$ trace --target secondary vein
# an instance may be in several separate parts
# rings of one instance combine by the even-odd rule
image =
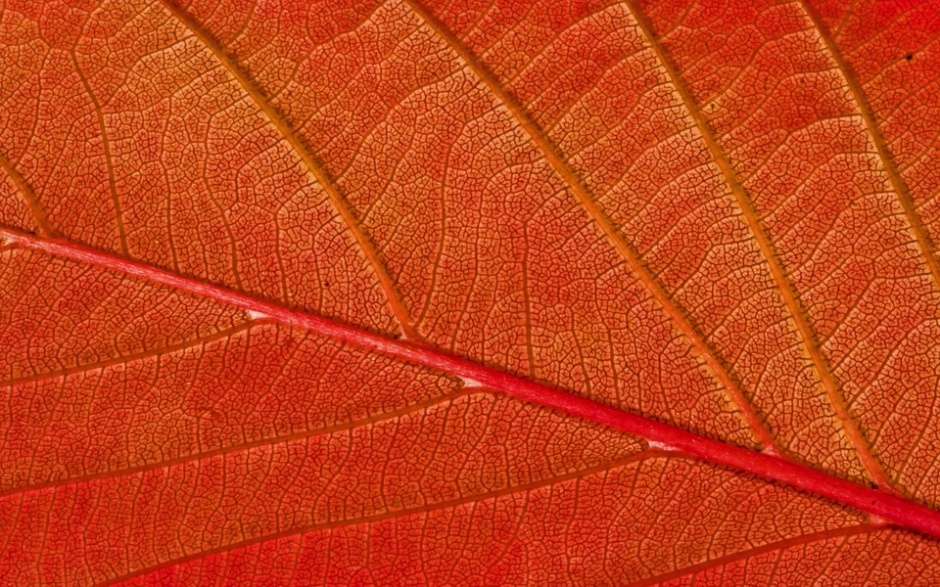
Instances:
[[[190,15],[180,8],[165,0],[160,0],[161,5],[190,31],[215,57],[238,83],[259,109],[277,129],[324,191],[341,218],[372,269],[405,338],[415,340],[421,339],[414,328],[412,320],[379,254],[368,237],[359,225],[358,221],[336,182],[312,153],[290,124],[255,84],[241,67],[210,34],[205,31]]]
[[[482,389],[461,389],[376,414],[355,418],[349,421],[326,424],[319,427],[273,436],[262,437],[232,445],[209,449],[198,448],[191,453],[123,468],[90,473],[18,486],[0,490],[0,498],[42,491],[53,488],[142,474],[198,461],[231,455],[256,449],[305,440],[342,432],[350,432],[360,428],[402,418],[430,410],[439,406],[448,405],[462,398],[484,393]]]
[[[624,0],[626,5],[649,45],[656,55],[667,76],[694,122],[714,161],[730,189],[754,238],[767,264],[777,289],[799,333],[803,346],[812,362],[830,404],[847,437],[855,448],[860,462],[871,477],[880,487],[890,487],[890,482],[883,468],[872,452],[866,439],[848,409],[837,381],[809,323],[806,311],[802,308],[794,287],[790,282],[754,207],[750,196],[737,176],[728,156],[720,145],[697,103],[673,64],[669,56],[642,14],[629,0]]]
[[[705,571],[760,555],[831,539],[846,539],[850,537],[884,531],[886,527],[867,524],[817,532],[777,541],[706,561],[701,563],[679,568],[674,571],[654,576],[622,586],[625,587],[650,587],[668,582],[679,578],[697,574]]]
[[[838,71],[848,88],[862,121],[876,151],[880,164],[885,172],[902,208],[921,254],[927,265],[936,286],[940,289],[940,264],[935,254],[933,245],[917,209],[909,189],[892,157],[885,140],[881,133],[861,86],[851,72],[849,66],[816,13],[804,0],[797,0],[835,64]]]
[[[370,515],[344,521],[319,523],[310,524],[252,538],[174,558],[118,576],[102,582],[96,583],[96,587],[104,587],[116,584],[169,567],[181,565],[191,561],[278,539],[306,534],[317,531],[368,524],[415,515],[426,514],[497,498],[510,496],[533,491],[563,482],[577,480],[649,460],[664,457],[659,451],[645,451],[630,455],[612,463],[598,465],[551,478],[508,487],[479,494],[447,500],[439,503]]]
[[[52,225],[32,188],[22,175],[4,155],[0,152],[0,165],[16,186],[25,204],[37,226],[41,234],[52,237],[60,236],[59,231]]]
[[[125,255],[129,254],[126,231],[124,224],[122,208],[116,188],[113,160],[110,148],[110,141],[101,104],[91,86],[81,67],[74,48],[70,53],[73,66],[85,91],[92,103],[102,141],[102,146],[108,177],[108,184],[114,210],[116,223],[121,250]]]
[[[557,175],[565,181],[583,208],[604,234],[640,281],[683,335],[688,338],[696,352],[704,361],[738,409],[760,444],[766,448],[778,451],[775,441],[754,410],[738,383],[695,326],[644,264],[638,251],[627,242],[596,202],[575,171],[564,161],[557,148],[518,101],[507,91],[470,50],[422,6],[413,0],[403,0],[420,18],[440,36],[499,100],[528,135]]]

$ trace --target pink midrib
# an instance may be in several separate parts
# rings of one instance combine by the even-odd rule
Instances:
[[[738,447],[591,400],[554,387],[529,380],[423,345],[397,340],[313,314],[288,308],[256,297],[60,239],[49,239],[7,228],[0,228],[0,235],[20,246],[63,258],[112,270],[245,309],[256,315],[263,315],[286,325],[303,328],[331,338],[454,375],[515,398],[562,411],[660,444],[710,463],[732,468],[785,484],[877,516],[894,525],[940,539],[940,513],[906,498],[851,482],[787,459]]]

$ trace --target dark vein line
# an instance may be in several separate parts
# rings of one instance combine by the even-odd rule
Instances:
[[[836,417],[855,449],[862,466],[880,487],[889,488],[890,483],[883,468],[874,455],[866,439],[845,404],[841,389],[817,340],[806,313],[781,263],[753,205],[751,197],[737,176],[729,158],[719,143],[712,129],[668,54],[645,17],[633,4],[631,0],[625,0],[625,4],[650,47],[656,55],[667,76],[694,122],[712,157],[727,183],[758,246],[769,268],[778,291],[796,326],[805,349],[810,358]]]
[[[110,470],[10,488],[0,491],[0,498],[50,489],[86,482],[108,480],[148,472],[221,456],[225,456],[254,449],[348,431],[400,418],[452,402],[461,398],[484,393],[479,389],[460,388],[459,390],[374,415],[312,429],[276,436],[259,438],[251,441],[204,451],[198,451],[182,456],[161,460],[117,470]]]
[[[108,183],[115,215],[121,250],[125,255],[129,254],[121,204],[116,188],[112,156],[110,150],[110,142],[101,105],[90,85],[80,66],[74,48],[70,53],[74,68],[83,86],[93,105],[102,140],[103,150],[108,176]]]
[[[848,23],[850,18],[854,15],[854,11],[858,0],[851,0],[851,1],[835,30],[833,36],[839,36],[844,28]]]
[[[940,268],[933,245],[915,204],[912,195],[897,166],[877,123],[864,91],[821,20],[812,8],[803,0],[797,0],[831,57],[837,69],[850,91],[855,105],[878,155],[879,160],[899,201],[922,256],[928,267],[936,287],[940,288]]]
[[[0,166],[7,174],[17,188],[31,216],[36,223],[41,234],[51,237],[57,237],[62,234],[50,223],[44,210],[31,186],[7,158],[0,152]]]
[[[238,83],[259,109],[277,129],[327,195],[374,272],[385,295],[394,316],[406,339],[419,340],[420,336],[414,329],[410,316],[377,250],[359,225],[356,217],[337,184],[279,111],[242,68],[210,34],[190,15],[167,0],[160,0],[160,4],[212,53],[218,61]]]
[[[226,553],[252,545],[315,532],[345,527],[352,527],[420,514],[429,514],[470,504],[535,491],[539,489],[605,472],[665,456],[661,451],[644,451],[625,458],[551,478],[468,496],[447,500],[428,506],[405,508],[401,510],[370,515],[345,521],[316,523],[267,534],[171,559],[97,583],[95,587],[104,587],[164,569],[218,554]]]
[[[863,524],[832,530],[826,530],[803,535],[774,542],[678,569],[624,585],[623,587],[647,587],[687,576],[735,562],[762,555],[768,553],[836,538],[847,538],[860,535],[869,535],[886,530],[885,526],[879,526],[868,524]]]
[[[130,363],[152,357],[163,356],[197,347],[230,337],[240,332],[245,331],[268,322],[263,320],[252,320],[227,329],[222,330],[203,336],[184,340],[177,343],[158,348],[145,350],[135,353],[88,363],[84,363],[61,369],[10,379],[0,382],[0,387],[9,387],[33,383],[49,379],[68,376],[106,368],[112,366]]]
[[[709,367],[714,376],[726,391],[755,436],[759,444],[769,450],[778,451],[775,441],[748,401],[741,387],[716,353],[686,315],[644,264],[638,251],[626,241],[598,204],[573,169],[566,163],[556,147],[523,107],[500,83],[472,52],[426,9],[414,0],[401,0],[409,7],[435,32],[439,35],[498,99],[539,149],[542,155],[561,179],[565,181],[581,205],[625,261],[633,272],[677,327],[689,340],[697,353]]]

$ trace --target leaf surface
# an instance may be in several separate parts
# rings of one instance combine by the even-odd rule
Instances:
[[[661,585],[935,584],[940,578],[940,426],[936,404],[940,359],[937,142],[938,10],[928,2],[837,2],[432,2],[60,2],[9,1],[0,13],[0,427],[0,581],[26,585],[606,584]]]

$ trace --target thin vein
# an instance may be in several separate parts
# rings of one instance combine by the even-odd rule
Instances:
[[[630,1],[625,0],[626,5],[650,47],[654,52],[696,126],[710,153],[732,193],[752,234],[767,264],[779,293],[798,330],[803,346],[812,362],[830,404],[849,441],[855,448],[859,460],[874,482],[880,487],[891,487],[884,469],[873,454],[867,441],[845,404],[839,385],[809,323],[806,311],[802,308],[795,291],[786,274],[753,206],[750,196],[738,178],[728,156],[718,142],[709,124],[668,54],[641,12]]]
[[[885,526],[880,526],[869,524],[861,524],[833,530],[826,530],[781,540],[713,559],[700,563],[677,569],[671,572],[661,574],[627,584],[622,587],[647,587],[692,575],[728,564],[773,552],[817,542],[839,538],[843,539],[860,535],[869,535],[886,530]]]
[[[17,386],[41,381],[54,378],[65,377],[118,365],[124,365],[154,357],[164,356],[214,342],[218,340],[229,338],[234,335],[260,325],[272,322],[263,320],[254,320],[242,323],[236,326],[162,347],[88,363],[84,363],[65,368],[7,380],[0,382],[0,386],[7,387]]]
[[[917,244],[920,252],[928,267],[936,287],[940,289],[940,265],[936,256],[933,245],[917,209],[910,191],[899,170],[877,124],[872,110],[861,86],[824,25],[813,9],[803,0],[797,0],[831,57],[847,86],[868,134],[876,150],[881,166],[887,175],[893,190],[896,194]]]
[[[98,481],[139,474],[221,456],[225,456],[258,448],[313,438],[356,429],[408,416],[469,396],[482,393],[481,389],[460,388],[459,390],[377,414],[321,427],[277,436],[259,438],[254,440],[210,450],[196,451],[190,454],[117,470],[110,470],[10,488],[0,491],[0,498],[93,481]]]
[[[553,169],[567,184],[581,205],[650,293],[657,301],[665,313],[688,339],[699,356],[703,359],[738,409],[760,445],[769,450],[778,451],[777,446],[772,436],[758,416],[739,385],[723,362],[682,310],[644,264],[638,251],[625,240],[591,195],[574,170],[566,163],[556,147],[518,101],[505,89],[495,77],[463,43],[425,8],[413,0],[401,0],[408,6],[432,29],[439,35],[498,99],[527,134]]]
[[[834,32],[834,36],[838,37],[853,15],[858,0],[851,0],[851,1],[844,14],[840,20]]]
[[[182,24],[208,49],[238,83],[255,104],[275,127],[290,146],[327,195],[371,267],[395,317],[406,339],[421,339],[414,328],[411,318],[378,252],[360,226],[338,185],[297,134],[291,125],[256,85],[248,74],[198,22],[182,9],[165,0],[160,0],[161,5]]]
[[[542,488],[607,472],[633,464],[657,458],[663,458],[663,453],[656,451],[644,451],[621,459],[572,472],[567,474],[487,492],[447,500],[428,506],[413,507],[336,522],[316,523],[263,535],[214,548],[167,560],[96,584],[96,587],[105,587],[167,568],[215,555],[234,551],[252,545],[310,533],[325,530],[356,526],[415,515],[432,513],[489,500],[535,491]]]
[[[737,446],[587,398],[563,389],[518,376],[423,343],[404,341],[301,310],[294,309],[194,277],[180,274],[63,239],[44,238],[13,228],[0,226],[0,236],[31,250],[135,277],[147,282],[173,288],[240,308],[254,315],[261,315],[285,325],[304,329],[331,339],[337,343],[346,343],[411,364],[417,364],[525,402],[536,404],[665,446],[674,451],[717,465],[731,468],[785,484],[871,514],[903,528],[940,538],[940,512],[897,494],[844,479],[790,459]]]
[[[109,138],[101,105],[82,70],[74,50],[70,51],[70,53],[74,68],[86,92],[93,104],[102,140],[103,151],[108,175],[108,184],[114,210],[121,249],[125,256],[129,254],[121,204],[116,189],[115,178]]]
[[[59,231],[52,225],[48,219],[45,211],[32,188],[11,162],[0,152],[0,165],[16,186],[24,203],[37,226],[41,234],[45,236],[54,237],[60,236]]]

